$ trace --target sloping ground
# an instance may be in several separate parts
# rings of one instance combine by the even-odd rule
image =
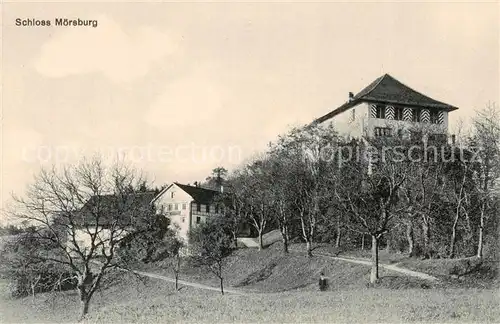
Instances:
[[[261,322],[265,323],[288,322],[340,322],[363,323],[383,322],[388,323],[415,322],[497,322],[500,317],[497,291],[472,289],[404,289],[400,290],[355,288],[351,290],[335,289],[326,292],[310,291],[292,291],[276,293],[237,295],[228,294],[221,296],[219,292],[183,286],[179,292],[174,292],[173,284],[161,280],[145,278],[139,279],[127,273],[118,273],[114,285],[97,293],[92,300],[89,317],[84,323],[160,323],[183,322],[211,323],[230,322]],[[6,299],[4,294],[0,298],[0,323],[76,323],[78,314],[78,296],[73,292],[39,294],[33,303],[31,298],[15,299]],[[393,280],[391,276],[382,278]]]
[[[89,318],[83,323],[158,323],[187,322],[205,323],[236,322],[258,322],[265,323],[288,322],[337,322],[368,323],[381,322],[390,323],[413,322],[497,322],[500,315],[497,292],[490,290],[466,290],[462,289],[444,290],[429,290],[413,289],[403,290],[369,289],[340,290],[320,293],[316,291],[239,295],[221,295],[217,292],[185,287],[178,292],[174,292],[171,284],[153,279],[145,279],[141,282],[129,274],[122,274],[122,278],[115,285],[96,294],[91,304]],[[33,304],[30,298],[0,300],[0,323],[76,323],[78,314],[78,298],[73,292],[38,295]]]
[[[282,237],[281,236],[281,232],[278,230],[273,230],[263,235],[263,246],[267,246],[271,245],[276,242],[281,241]],[[241,247],[258,248],[259,244],[258,242],[258,238],[242,237],[241,238],[237,238],[238,243]]]
[[[500,285],[498,274],[498,262],[491,256],[481,260],[475,257],[456,259],[430,259],[424,260],[417,258],[409,258],[405,253],[389,253],[385,250],[379,250],[379,257],[381,266],[388,270],[396,271],[410,275],[425,278],[429,276],[434,278],[426,278],[431,281],[436,277],[440,282],[439,286],[444,287],[467,288],[498,288]],[[371,250],[340,251],[331,245],[323,244],[319,244],[314,248],[314,253],[318,255],[323,254],[337,256],[340,258],[355,259],[370,264]],[[303,243],[292,247],[300,251],[304,250]],[[424,276],[418,275],[423,272]]]
[[[481,260],[475,257],[470,258],[454,259],[433,259],[429,260],[407,259],[398,263],[400,266],[417,271],[423,271],[433,275],[447,282],[448,286],[466,287],[475,288],[500,288],[500,281],[498,275],[498,261],[494,260]]]
[[[330,290],[366,288],[369,281],[370,268],[364,264],[360,264],[319,256],[308,257],[302,253],[296,253],[292,252],[287,255],[283,255],[280,244],[274,244],[268,248],[261,251],[254,249],[237,249],[227,260],[224,280],[226,287],[233,287],[250,292],[274,292],[295,290],[308,291],[317,291],[319,275],[322,271],[328,278]],[[433,285],[422,279],[414,278],[395,272],[380,269],[381,283],[377,286],[384,287],[407,288],[433,287]],[[190,282],[196,282],[215,287],[219,285],[218,279],[205,269],[191,266],[185,263],[182,270],[181,279]],[[172,272],[168,269],[163,269],[157,264],[153,264],[140,270],[172,277]]]
[[[366,289],[338,290],[326,292],[310,291],[240,295],[227,294],[222,296],[218,292],[188,287],[184,287],[178,292],[174,292],[173,285],[160,280],[144,278],[140,280],[128,273],[120,273],[114,285],[97,293],[91,304],[89,318],[83,323],[161,323],[184,322],[210,323],[231,322],[260,322],[265,323],[288,322],[337,322],[368,323],[381,322],[390,323],[413,322],[497,322],[500,317],[497,292],[492,290],[454,289],[423,290],[419,289],[390,290],[386,289]],[[0,323],[76,323],[78,318],[78,298],[74,292],[39,294],[33,303],[31,298],[9,299],[2,295],[0,301]]]
[[[340,254],[338,250],[332,247],[325,245],[319,245],[314,250],[314,255],[321,256],[327,258],[343,261],[347,262],[360,264],[371,267],[372,263],[370,259],[361,258],[355,257],[347,257],[337,256]],[[426,273],[421,272],[417,271],[413,271],[408,269],[402,268],[394,264],[386,264],[380,261],[379,265],[379,269],[384,269],[401,274],[418,278],[430,281],[437,281],[437,278]],[[305,253],[305,249],[304,244],[294,244],[290,246],[290,251],[301,251]]]

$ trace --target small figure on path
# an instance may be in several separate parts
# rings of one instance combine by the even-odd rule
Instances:
[[[320,291],[324,291],[326,290],[328,285],[327,281],[327,277],[325,277],[323,272],[320,273],[319,285],[319,289]]]

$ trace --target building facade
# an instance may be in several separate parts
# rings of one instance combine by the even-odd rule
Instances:
[[[177,183],[173,183],[157,195],[152,202],[157,212],[165,215],[170,218],[171,224],[177,228],[179,237],[187,243],[189,231],[200,224],[206,222],[208,218],[220,215],[221,211],[216,201],[219,191],[207,189],[195,186],[186,185]]]
[[[155,191],[148,191],[146,192],[139,192],[123,195],[97,195],[93,196],[84,204],[80,210],[70,216],[56,218],[54,225],[63,225],[63,228],[70,228],[67,235],[66,245],[69,253],[78,256],[79,252],[87,254],[94,245],[95,254],[101,254],[102,248],[108,256],[110,252],[110,245],[117,247],[117,242],[134,230],[134,225],[138,219],[152,215],[154,211],[151,202],[155,196]],[[67,224],[71,220],[73,224]],[[113,245],[109,242],[113,240]]]
[[[368,138],[386,136],[396,136],[426,141],[430,140],[445,141],[449,142],[451,138],[448,134],[448,116],[450,112],[458,109],[457,107],[438,101],[420,93],[405,85],[388,74],[384,74],[355,95],[350,92],[348,101],[336,109],[317,119],[314,123],[325,125],[330,122],[340,134],[349,138]]]

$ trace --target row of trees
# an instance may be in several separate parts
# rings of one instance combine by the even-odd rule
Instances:
[[[314,125],[294,129],[271,144],[267,151],[233,172],[225,181],[228,188],[222,199],[225,205],[225,219],[237,229],[239,223],[244,222],[253,226],[259,237],[259,248],[263,248],[262,236],[267,230],[279,228],[282,234],[283,250],[287,254],[290,240],[299,238],[305,243],[308,255],[312,255],[314,242],[328,242],[347,249],[364,244],[365,237],[371,237],[373,264],[370,281],[375,282],[378,277],[378,254],[380,242],[385,242],[387,249],[405,250],[411,255],[418,255],[429,258],[434,257],[483,256],[486,241],[490,249],[496,248],[499,197],[496,190],[499,173],[500,116],[496,107],[490,107],[476,114],[470,135],[464,138],[461,146],[414,142],[399,137],[367,140],[346,140],[338,135],[333,128]]]
[[[207,181],[207,185],[217,188],[223,184],[225,188],[219,202],[225,206],[223,216],[190,232],[191,249],[195,260],[218,276],[223,290],[223,265],[242,224],[250,224],[259,236],[259,248],[263,249],[263,233],[278,227],[282,235],[283,253],[288,253],[290,242],[299,239],[305,243],[308,255],[312,255],[313,245],[318,242],[329,242],[346,249],[364,245],[365,237],[371,237],[373,265],[371,275],[372,283],[378,279],[378,252],[381,241],[389,248],[404,249],[410,254],[431,257],[483,256],[486,247],[491,248],[498,241],[497,230],[498,193],[495,189],[500,170],[499,159],[500,129],[498,111],[492,107],[478,113],[474,120],[472,133],[464,140],[466,149],[444,144],[437,149],[400,138],[347,141],[338,135],[332,127],[309,126],[293,129],[270,145],[267,151],[233,172],[225,180],[226,170],[218,167]],[[115,268],[128,268],[128,264],[138,260],[145,262],[169,258],[177,278],[179,269],[181,242],[177,240],[166,218],[148,204],[136,203],[135,194],[154,193],[138,172],[122,165],[106,166],[98,159],[83,160],[79,165],[57,169],[43,170],[29,187],[24,197],[14,197],[15,202],[10,211],[10,216],[32,227],[22,238],[39,249],[16,250],[12,253],[2,253],[2,265],[11,264],[10,269],[27,268],[25,273],[4,271],[10,276],[30,277],[29,286],[43,281],[39,266],[57,265],[60,278],[74,284],[80,295],[82,317],[88,312],[90,301],[106,276]],[[80,242],[82,233],[89,239],[86,245]],[[82,218],[81,210],[86,206],[86,219]]]

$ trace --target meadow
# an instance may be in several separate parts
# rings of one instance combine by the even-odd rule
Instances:
[[[114,281],[97,293],[92,301],[89,317],[83,322],[90,323],[136,323],[199,322],[207,323],[226,322],[387,322],[393,323],[408,322],[499,322],[498,291],[494,289],[461,288],[460,281],[442,280],[432,283],[383,270],[379,284],[374,286],[368,285],[369,267],[320,257],[309,258],[298,252],[283,257],[278,245],[263,250],[239,249],[227,260],[226,287],[240,291],[240,295],[227,293],[222,296],[219,292],[184,286],[176,292],[173,283],[139,276],[124,272],[113,273]],[[5,283],[3,283],[0,307],[0,323],[63,323],[76,322],[78,318],[78,295],[73,291],[38,294],[34,300],[30,297],[14,299],[7,296]],[[182,271],[181,279],[217,287],[217,279],[205,271],[185,263]],[[171,271],[160,264],[142,265],[143,270],[172,277]],[[317,289],[317,276],[322,270],[329,278],[329,290],[322,292]]]

